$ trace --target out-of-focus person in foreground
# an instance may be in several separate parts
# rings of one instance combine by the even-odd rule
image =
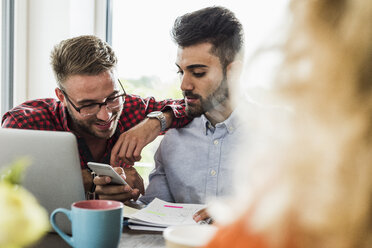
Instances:
[[[237,190],[236,197],[227,204],[212,205],[210,211],[220,228],[207,247],[297,247],[372,247],[372,120],[372,1],[361,0],[319,1],[292,0],[290,5],[292,17],[288,36],[282,48],[284,59],[275,81],[277,87],[276,91],[286,105],[291,107],[292,113],[286,116],[268,116],[264,123],[275,124],[276,132],[270,134],[270,128],[264,125],[262,131],[271,141],[241,154],[242,160],[238,164],[236,178]]]

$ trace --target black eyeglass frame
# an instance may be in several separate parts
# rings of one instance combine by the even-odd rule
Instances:
[[[93,103],[81,106],[82,107],[77,107],[69,98],[67,94],[64,90],[60,88],[60,89],[62,93],[66,98],[67,100],[73,107],[78,113],[82,115],[81,113],[81,109],[86,108],[84,107],[89,107],[93,105],[98,105],[100,110],[102,106],[107,105],[107,100],[110,99],[114,98],[115,99],[121,97],[126,97],[125,96],[127,95],[125,90],[120,80],[118,79],[119,84],[121,87],[124,93],[114,97],[109,97],[102,103]],[[88,116],[93,115],[95,114],[86,114],[82,116]],[[124,98],[123,98],[123,102],[124,100]],[[97,114],[99,112],[98,110]]]

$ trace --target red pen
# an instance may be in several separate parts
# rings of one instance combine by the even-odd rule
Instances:
[[[176,206],[168,205],[164,205],[164,207],[175,208],[184,208],[181,206]]]

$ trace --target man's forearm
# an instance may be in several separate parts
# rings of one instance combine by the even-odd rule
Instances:
[[[167,129],[170,128],[173,121],[174,115],[172,110],[167,110],[163,112],[164,115],[166,119],[166,127]]]

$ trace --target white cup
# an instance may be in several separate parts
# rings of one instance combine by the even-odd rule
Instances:
[[[212,225],[182,225],[178,226],[173,226],[169,227],[164,230],[163,235],[165,239],[167,248],[196,248],[201,247],[207,244],[211,239],[217,231],[217,227]]]

